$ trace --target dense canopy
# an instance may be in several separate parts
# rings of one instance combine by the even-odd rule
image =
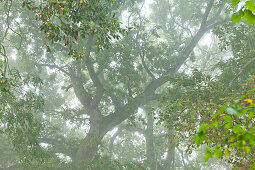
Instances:
[[[251,0],[242,1],[237,0],[170,0],[3,0],[0,3],[0,163],[0,169],[50,169],[113,170],[132,169],[136,170],[209,169],[255,169],[255,134],[254,130],[255,110],[255,3]]]

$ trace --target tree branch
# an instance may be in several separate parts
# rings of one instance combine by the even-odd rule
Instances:
[[[43,64],[37,63],[34,65],[39,66],[43,66],[48,67],[52,69],[56,68],[57,69],[69,76],[70,76],[70,73],[65,70],[63,69],[65,68],[56,65],[50,64]]]
[[[208,22],[209,23],[217,19],[223,10],[225,6],[226,2],[225,0],[220,7],[214,15]]]
[[[214,2],[214,0],[210,0],[207,5],[206,10],[203,16],[202,23],[201,21],[200,29],[206,26],[207,24],[207,20],[210,12],[213,6]]]
[[[91,106],[97,106],[101,99],[104,93],[104,88],[98,77],[95,72],[93,65],[90,59],[90,54],[92,49],[93,41],[93,36],[90,36],[88,39],[86,49],[86,53],[84,58],[84,62],[88,70],[90,77],[94,84],[96,88],[96,94],[91,103]]]
[[[159,87],[166,83],[168,81],[169,81],[166,77],[170,75],[175,74],[183,64],[188,59],[191,52],[193,51],[197,44],[204,35],[204,34],[215,26],[223,22],[225,22],[224,21],[213,23],[210,26],[206,27],[207,21],[208,16],[211,10],[214,3],[214,0],[210,0],[205,11],[201,25],[199,29],[185,49],[182,53],[180,53],[178,61],[176,62],[174,66],[167,70],[166,74],[157,79],[151,81],[151,83],[145,88],[144,92],[135,97],[135,98],[120,109],[121,111],[116,112],[105,117],[104,117],[106,124],[105,122],[104,130],[101,131],[104,132],[105,130],[109,130],[119,124],[126,119],[132,114],[135,112],[135,111],[139,106],[147,104],[147,102],[157,99],[158,99],[159,96],[155,94],[155,90]],[[177,96],[173,96],[174,98]]]
[[[214,23],[208,23],[208,25],[206,29],[209,30],[210,30],[217,26],[226,22],[231,21],[231,19],[232,18],[228,17],[224,19]]]
[[[124,129],[131,132],[137,132],[141,134],[145,134],[146,133],[145,130],[138,127],[132,126],[126,126],[128,125],[124,126],[124,128],[122,129]]]
[[[113,144],[118,135],[120,135],[120,133],[124,130],[126,130],[132,132],[137,132],[143,134],[145,134],[145,130],[142,129],[134,126],[130,126],[122,124],[121,123],[118,127],[118,129],[111,138],[109,144],[109,149],[110,155],[112,155],[114,146]]]
[[[74,159],[75,151],[73,150],[69,151],[71,150],[66,150],[62,148],[67,148],[62,146],[65,145],[70,145],[64,140],[62,139],[64,138],[57,140],[58,139],[54,139],[46,137],[41,137],[40,139],[39,137],[39,142],[42,143],[44,143],[52,145],[54,149],[50,151],[54,154],[55,157],[55,153],[62,153],[69,156],[73,159]]]
[[[142,64],[145,70],[149,76],[153,79],[155,79],[155,77],[149,69],[145,62],[145,58],[144,60],[145,56],[145,54],[144,50],[142,50],[139,43],[137,39],[136,38],[135,42],[138,48],[140,59],[141,57]]]
[[[82,104],[86,107],[89,107],[91,103],[92,99],[90,94],[84,89],[83,84],[81,81],[76,75],[73,69],[74,68],[69,67],[70,78],[72,83],[72,85],[74,89],[75,94],[81,103]]]
[[[184,155],[183,150],[182,150],[178,147],[176,147],[178,151],[181,155],[183,166],[186,167]]]
[[[123,125],[120,125],[117,130],[111,138],[109,144],[109,152],[111,157],[113,152],[114,146],[113,144],[118,135],[122,132],[123,128]]]
[[[175,24],[180,27],[184,30],[187,30],[192,38],[193,38],[193,34],[191,30],[188,28],[184,26],[177,21],[175,19],[173,15],[172,16],[172,12],[170,6],[171,6],[169,0],[168,2],[168,10],[172,20],[174,23]]]
[[[240,71],[230,82],[227,89],[223,92],[225,92],[230,89],[230,88],[233,84],[236,79],[243,73],[246,68],[247,67],[255,61],[255,57],[254,57],[246,63],[242,68]]]

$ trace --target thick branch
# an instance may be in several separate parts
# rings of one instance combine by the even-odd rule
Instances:
[[[145,92],[141,94],[136,97],[131,101],[122,107],[118,110],[114,112],[114,113],[104,117],[104,126],[102,126],[102,132],[105,133],[122,122],[122,121],[126,120],[129,116],[133,114],[138,107],[146,104],[150,101],[156,100],[159,99],[160,95],[155,94],[153,91],[146,90]]]
[[[69,156],[73,159],[74,159],[75,152],[73,151],[75,150],[71,150],[71,152],[68,148],[68,150],[62,148],[67,148],[62,146],[67,145],[69,144],[65,143],[65,139],[64,141],[63,138],[58,140],[56,139],[54,139],[46,137],[41,137],[43,138],[39,138],[39,142],[42,143],[46,143],[52,145],[52,149],[51,150],[52,154],[58,153],[62,153]]]
[[[214,15],[208,22],[209,23],[217,19],[223,10],[226,4],[226,2],[223,2],[219,9],[217,11]]]
[[[70,67],[69,69],[70,77],[75,94],[81,103],[82,104],[86,107],[88,107],[91,103],[91,95],[84,89],[83,84],[81,81],[76,75],[73,69]]]
[[[209,30],[213,29],[213,28],[226,22],[231,21],[231,19],[232,18],[228,17],[224,19],[214,23],[208,23],[208,25],[206,29]]]
[[[90,55],[93,43],[93,36],[90,36],[88,39],[86,50],[86,53],[84,58],[84,62],[88,70],[89,75],[95,86],[97,90],[96,89],[96,94],[94,98],[93,99],[92,104],[91,102],[92,107],[97,105],[100,101],[104,93],[104,88],[98,77],[95,72],[93,65],[90,59]]]
[[[141,56],[142,64],[145,70],[152,79],[157,79],[155,77],[149,69],[145,62],[144,57],[144,56],[139,55]]]
[[[131,132],[137,132],[141,134],[145,134],[146,133],[144,129],[134,126],[127,126],[127,125],[122,129],[124,129]]]
[[[207,5],[206,10],[203,16],[202,23],[201,21],[200,29],[206,26],[207,24],[207,20],[210,12],[213,6],[214,2],[214,0],[210,0]]]
[[[56,65],[50,64],[43,64],[37,63],[34,65],[39,66],[45,66],[50,68],[53,69],[55,68],[59,70],[67,75],[70,75],[68,71],[67,71],[62,67]]]

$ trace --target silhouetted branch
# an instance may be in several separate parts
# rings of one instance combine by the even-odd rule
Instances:
[[[88,107],[91,103],[91,99],[92,101],[91,95],[87,92],[83,86],[83,82],[77,77],[73,69],[74,68],[69,67],[69,70],[70,76],[69,76],[71,80],[73,88],[74,88],[74,91],[77,97],[82,104],[86,107]]]
[[[207,24],[208,17],[211,10],[213,6],[214,2],[214,0],[210,0],[207,5],[206,10],[203,16],[202,23],[201,21],[200,29],[206,26]]]
[[[217,11],[214,15],[209,21],[208,19],[208,23],[210,23],[218,18],[221,13],[223,10],[225,6],[226,2],[227,1],[223,2],[219,9]]]
[[[225,92],[230,89],[230,88],[236,79],[245,71],[246,67],[247,67],[255,61],[255,57],[254,57],[246,63],[242,68],[240,71],[230,82],[227,89],[223,92]]]
[[[90,36],[88,39],[86,49],[86,53],[84,57],[84,62],[88,70],[89,75],[95,86],[97,90],[96,89],[96,94],[92,101],[91,105],[93,106],[97,106],[101,99],[104,93],[104,88],[98,77],[95,72],[93,65],[90,59],[90,55],[93,43],[93,36]]]
[[[65,71],[64,68],[53,64],[43,64],[37,63],[34,65],[39,66],[43,66],[48,67],[52,69],[56,68],[57,69],[66,74],[66,75],[70,75],[68,71],[67,73],[66,69]]]

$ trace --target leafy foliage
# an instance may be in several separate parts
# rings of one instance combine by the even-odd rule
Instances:
[[[165,126],[169,129],[176,129],[176,144],[178,145],[184,142],[190,143],[188,149],[190,153],[195,147],[193,140],[193,136],[195,135],[196,127],[200,125],[200,123],[209,121],[211,109],[216,107],[221,102],[224,97],[224,94],[220,93],[223,89],[222,85],[220,82],[212,80],[211,77],[206,75],[195,69],[193,71],[191,76],[184,76],[180,77],[178,76],[170,78],[172,85],[172,87],[168,89],[168,91],[160,100],[160,109],[161,109],[159,118],[160,122],[166,122]]]
[[[20,154],[21,161],[25,167],[26,166],[29,165],[32,161],[37,159],[42,162],[45,156],[46,156],[40,145],[39,146],[38,137],[42,129],[42,126],[36,118],[39,118],[37,114],[43,109],[43,100],[42,96],[38,95],[32,91],[26,91],[28,92],[20,91],[23,87],[33,85],[37,86],[41,84],[41,80],[34,76],[30,75],[22,75],[15,70],[10,70],[8,73],[8,78],[1,77],[1,82],[0,103],[0,120],[3,125],[1,128],[1,132],[7,135],[16,152]]]
[[[206,64],[209,59],[203,55],[215,50],[200,45],[198,41],[214,27],[223,22],[221,14],[225,7],[225,1],[184,0],[174,1],[161,0],[155,1],[151,6],[152,13],[147,17],[143,16],[143,1],[90,0],[64,1],[42,0],[44,1],[22,0],[22,6],[30,11],[20,8],[20,1],[4,1],[15,5],[11,11],[12,17],[6,21],[15,25],[8,37],[7,45],[17,45],[18,32],[25,41],[21,43],[21,48],[17,50],[19,58],[11,63],[21,71],[11,69],[2,83],[1,100],[4,106],[2,124],[6,127],[2,129],[9,139],[18,153],[23,164],[32,169],[37,169],[36,161],[45,162],[46,169],[77,169],[76,162],[86,160],[85,165],[80,169],[145,169],[155,162],[155,166],[162,169],[169,169],[170,158],[176,166],[185,167],[185,163],[190,161],[183,156],[188,155],[181,150],[188,145],[188,151],[192,151],[195,144],[192,137],[201,123],[207,123],[201,133],[203,137],[197,140],[201,142],[206,141],[206,133],[213,127],[208,124],[211,120],[210,114],[218,109],[220,104],[226,101],[225,97],[229,92],[222,93],[234,77],[236,83],[231,85],[230,91],[239,92],[238,85],[248,75],[240,73],[252,73],[251,65],[240,71],[241,66],[245,66],[247,58],[252,59],[253,55],[253,46],[248,46],[247,38],[252,39],[252,29],[247,27],[243,30],[228,23],[212,32],[219,37],[223,48],[233,47],[234,59],[224,63],[225,58],[213,55],[211,60],[220,57],[220,62],[212,72],[204,74],[203,69],[217,62]],[[108,152],[104,145],[103,151],[95,149],[98,145],[93,143],[107,144],[108,138],[101,141],[104,135],[112,139],[108,132],[118,124],[127,119],[133,123],[132,128],[138,128],[139,134],[132,132],[117,136],[116,142],[112,141],[112,144],[123,149],[118,149],[109,157],[105,156]],[[169,84],[168,93],[163,96],[161,112],[153,111],[159,120],[156,125],[152,120],[150,127],[142,115],[137,112],[137,108],[148,104],[159,97],[164,89]],[[218,158],[227,153],[222,151],[221,146],[217,146],[213,149],[207,148],[206,160],[214,155]],[[138,29],[127,33],[131,28],[123,29],[119,20],[122,14],[127,15],[127,26],[138,24]],[[164,135],[170,128],[172,135],[170,140],[165,140]],[[221,119],[227,122],[234,121],[234,114]],[[4,60],[1,66],[1,73],[8,67]],[[236,108],[232,107],[223,112],[236,113]],[[191,71],[194,64],[202,68]],[[95,139],[90,143],[85,140],[90,137]],[[162,157],[167,152],[166,160]],[[165,126],[161,126],[160,122],[164,122]],[[18,17],[22,24],[18,24]],[[220,125],[214,122],[213,126]],[[200,66],[200,61],[205,64]],[[44,144],[44,149],[39,145]],[[44,79],[44,85],[40,79]],[[75,59],[68,57],[72,55]],[[14,53],[9,49],[10,54]],[[198,169],[202,167],[198,164]]]
[[[237,156],[240,158],[237,162],[237,166],[254,167],[254,157],[253,157],[255,141],[254,125],[255,109],[253,101],[255,96],[255,90],[254,86],[255,80],[255,75],[248,80],[248,81],[244,88],[244,94],[240,98],[236,100],[232,99],[232,103],[220,107],[219,111],[211,116],[211,120],[206,124],[202,124],[199,130],[195,139],[198,146],[203,142],[206,141],[206,143],[215,145],[215,149],[213,151],[209,148],[207,148],[205,160],[206,162],[213,155],[217,158],[222,158],[224,152],[225,157],[231,156],[233,157]],[[230,159],[231,161],[235,161],[235,159]]]
[[[37,76],[30,74],[19,73],[19,71],[15,69],[9,68],[8,58],[6,54],[3,44],[0,49],[0,56],[3,56],[4,60],[0,60],[0,120],[1,126],[0,131],[3,136],[7,136],[9,141],[15,150],[19,155],[20,160],[23,166],[30,166],[32,162],[42,163],[46,157],[46,154],[39,144],[38,137],[42,129],[42,124],[35,118],[39,118],[38,113],[43,110],[44,102],[43,97],[38,93],[39,89],[42,84],[41,79]],[[26,87],[32,88],[29,90],[25,90]]]
[[[119,20],[113,10],[112,12],[113,5],[113,1],[109,0],[76,1],[69,0],[65,1],[50,1],[46,0],[41,2],[39,5],[34,1],[27,0],[23,2],[23,6],[35,13],[35,19],[42,21],[42,23],[39,30],[45,33],[45,39],[49,40],[51,43],[61,41],[67,46],[69,47],[69,53],[70,55],[74,54],[79,55],[75,52],[80,52],[80,50],[73,48],[74,44],[82,42],[82,39],[87,38],[90,36],[93,36],[95,40],[95,44],[98,49],[101,49],[109,46],[109,43],[114,39],[120,39],[121,34],[126,33],[125,29],[121,28]],[[49,53],[51,51],[49,46],[45,44]]]
[[[140,164],[132,161],[122,163],[117,161],[118,160],[111,160],[108,156],[102,157],[99,155],[95,155],[95,157],[90,162],[86,162],[84,166],[82,166],[82,169],[87,168],[85,169],[92,170],[100,169],[109,170],[113,170],[111,169],[118,170],[145,170],[147,169]]]

